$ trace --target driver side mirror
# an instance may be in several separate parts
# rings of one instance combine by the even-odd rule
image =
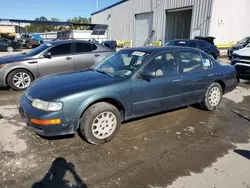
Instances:
[[[48,58],[50,59],[51,57],[51,52],[48,52],[48,51],[44,53],[43,57]]]
[[[141,74],[142,78],[147,78],[147,79],[151,78],[155,78],[156,76],[156,72],[152,71],[150,71],[144,70]]]

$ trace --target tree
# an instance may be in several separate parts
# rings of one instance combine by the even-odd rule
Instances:
[[[70,28],[70,27],[62,25],[58,25],[44,24],[31,24],[26,27],[28,32],[31,33],[40,33],[53,31],[62,30],[69,30]],[[68,19],[67,22],[78,23],[87,23],[85,24],[91,23],[91,18],[87,18],[79,16],[80,17],[75,17],[71,19]],[[51,19],[47,19],[45,16],[41,16],[41,17],[35,19],[35,21],[48,21],[59,22],[60,20],[60,19],[53,17]],[[83,30],[88,28],[88,26],[74,26],[73,29],[76,29]]]
[[[80,17],[75,17],[71,19],[66,20],[69,22],[76,23],[82,23],[89,24],[90,22],[91,21],[87,18],[79,16]],[[88,26],[74,26],[74,29],[78,29],[83,30],[88,28]]]

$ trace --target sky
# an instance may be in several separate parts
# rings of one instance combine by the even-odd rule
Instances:
[[[66,19],[80,16],[90,18],[90,14],[96,11],[96,0],[0,0],[0,18],[19,19],[30,19],[32,20],[38,17],[44,16],[48,18],[54,17],[58,18],[62,21],[68,20]],[[101,9],[120,1],[121,0],[99,0],[99,9]]]

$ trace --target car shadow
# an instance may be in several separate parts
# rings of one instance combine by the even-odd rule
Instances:
[[[234,152],[250,160],[250,151],[246,150],[239,149],[235,149]]]
[[[161,115],[164,114],[169,113],[183,109],[185,109],[189,107],[187,106],[183,106],[185,107],[181,107],[173,109],[160,112],[147,115],[143,116],[130,119],[123,122],[123,124],[132,122],[148,118],[155,116]]]
[[[34,183],[31,188],[87,188],[87,186],[81,178],[77,173],[75,169],[75,166],[71,163],[66,161],[66,159],[59,157],[61,158],[56,158],[52,163],[51,167],[50,168],[45,175],[41,181],[37,182]],[[74,179],[74,182],[72,182],[68,180],[64,180],[64,178],[67,172],[71,173]]]
[[[44,136],[37,134],[38,136],[46,140],[52,140],[50,141],[55,140],[70,139],[75,137],[75,134],[71,134],[58,136]]]
[[[0,91],[7,91],[11,89],[8,87],[0,87]]]

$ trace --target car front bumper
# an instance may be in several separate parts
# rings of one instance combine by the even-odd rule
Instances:
[[[74,134],[76,131],[76,123],[75,118],[68,118],[63,115],[63,111],[61,112],[48,112],[37,109],[33,107],[28,99],[27,99],[24,94],[20,99],[19,101],[18,108],[20,115],[24,120],[27,124],[29,128],[38,134],[44,136],[57,136],[70,134]],[[42,120],[61,119],[61,123],[60,124],[46,125],[41,125],[35,124],[31,122],[31,118],[34,118],[40,120]]]
[[[6,72],[3,68],[1,69],[0,70],[0,87],[6,87],[7,86],[6,81]]]
[[[240,78],[249,80],[250,78],[250,60],[242,60],[238,58],[234,58],[236,59],[232,59],[232,64],[235,68],[237,71],[237,78]]]

